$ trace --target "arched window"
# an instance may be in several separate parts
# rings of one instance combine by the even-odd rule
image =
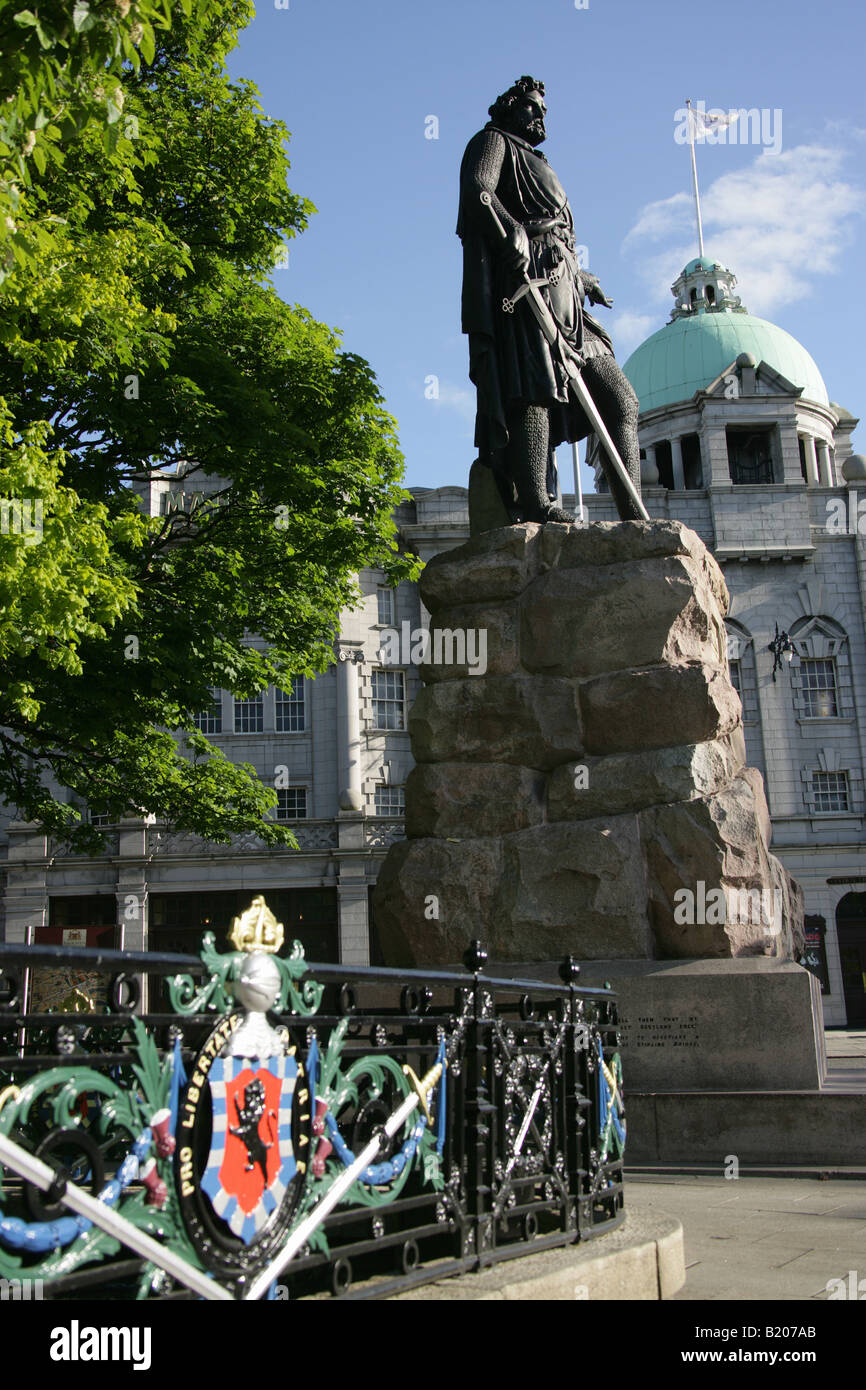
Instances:
[[[789,634],[800,662],[791,665],[791,682],[797,718],[804,721],[854,718],[855,714],[847,635],[837,622],[826,616],[806,616],[791,626]]]

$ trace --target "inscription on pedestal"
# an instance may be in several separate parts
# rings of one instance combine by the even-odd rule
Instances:
[[[639,1015],[629,1021],[623,1021],[621,1028],[621,1041],[623,1048],[698,1048],[698,1016],[693,1014],[683,1015]]]

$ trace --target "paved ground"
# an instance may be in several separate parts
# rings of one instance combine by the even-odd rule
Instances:
[[[631,1192],[638,1210],[678,1217],[684,1228],[687,1281],[674,1300],[827,1300],[827,1282],[838,1277],[849,1283],[849,1271],[857,1270],[857,1280],[864,1280],[860,1298],[866,1299],[866,1181],[841,1179],[824,1181],[806,1178],[742,1177],[733,1181],[718,1177],[627,1174],[626,1203]]]
[[[866,1060],[866,1030],[830,1030],[825,1032],[826,1048],[828,1059],[847,1058],[860,1058]]]
[[[825,1032],[827,1060],[827,1075],[824,1090],[866,1091],[866,1030],[833,1030]],[[864,1137],[864,1152],[866,1152],[866,1137]]]
[[[824,1082],[824,1091],[866,1091],[866,1033],[861,1029],[835,1029],[829,1033],[824,1033],[827,1047],[827,1078]],[[866,1153],[866,1142],[863,1146]]]

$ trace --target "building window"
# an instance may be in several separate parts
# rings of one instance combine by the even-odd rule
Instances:
[[[800,674],[803,705],[803,716],[807,718],[831,718],[838,716],[838,708],[835,669],[833,659],[803,658],[800,664]]]
[[[211,704],[193,717],[194,726],[203,733],[207,734],[222,733],[222,709],[221,694],[218,690],[211,688],[210,692],[212,699]]]
[[[202,932],[210,930],[222,938],[233,917],[246,910],[250,903],[250,888],[237,890],[210,892],[191,891],[150,895],[149,930],[149,947],[155,951],[198,952]],[[266,893],[268,905],[285,927],[285,941],[280,953],[284,957],[290,955],[294,938],[301,939],[307,961],[334,962],[339,961],[337,889],[304,888],[292,889],[268,886]]]
[[[670,490],[673,488],[672,452],[670,440],[661,440],[656,443],[655,448],[656,465],[658,470],[660,485]]]
[[[757,725],[759,721],[759,704],[753,640],[747,629],[734,620],[729,619],[726,624],[727,638],[727,656],[731,683],[740,698],[743,712],[742,716],[744,725]],[[755,744],[751,742],[752,735],[747,735],[747,750],[749,763],[763,772],[763,756],[760,736]]]
[[[49,898],[49,923],[51,928],[113,927],[116,921],[117,913],[116,896],[112,893],[95,895],[69,897],[53,896]]]
[[[300,820],[307,818],[307,788],[290,787],[277,789],[278,801],[276,812],[276,819],[280,821]]]
[[[389,627],[394,625],[394,590],[386,586],[378,586],[377,591],[377,625]]]
[[[700,489],[703,485],[703,469],[700,440],[698,434],[693,433],[681,436],[681,452],[685,489]]]
[[[405,696],[404,675],[403,671],[391,671],[373,670],[372,675],[373,713],[373,728],[381,730],[403,730],[405,726]]]
[[[88,809],[87,818],[89,824],[95,828],[104,828],[110,825],[111,821],[108,812],[100,807],[92,807]]]
[[[306,726],[305,715],[305,689],[303,677],[292,677],[291,691],[276,689],[276,732],[303,732]]]
[[[845,812],[849,810],[849,798],[847,772],[834,772],[814,771],[812,775],[812,790],[815,813]]]
[[[258,733],[263,732],[263,695],[260,693],[248,699],[235,699],[234,706],[234,733]]]
[[[730,478],[734,484],[772,484],[774,480],[772,456],[772,445],[773,427],[740,429],[728,427],[726,434]]]
[[[405,787],[380,784],[375,787],[375,815],[386,817],[401,817],[405,815]]]

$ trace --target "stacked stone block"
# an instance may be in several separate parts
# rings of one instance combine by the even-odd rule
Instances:
[[[497,960],[550,959],[569,951],[584,959],[767,956],[790,960],[803,917],[798,890],[769,851],[770,824],[760,774],[746,767],[740,702],[728,679],[724,620],[729,598],[720,569],[697,536],[680,522],[514,525],[487,533],[430,561],[420,583],[433,630],[486,630],[488,666],[482,675],[456,664],[427,665],[409,723],[415,765],[406,789],[407,840],[392,847],[378,878],[374,911],[388,962],[428,965],[459,960],[469,938],[482,937]],[[701,882],[707,895],[712,889],[763,890],[783,910],[771,927],[763,921],[677,922],[675,894]]]

